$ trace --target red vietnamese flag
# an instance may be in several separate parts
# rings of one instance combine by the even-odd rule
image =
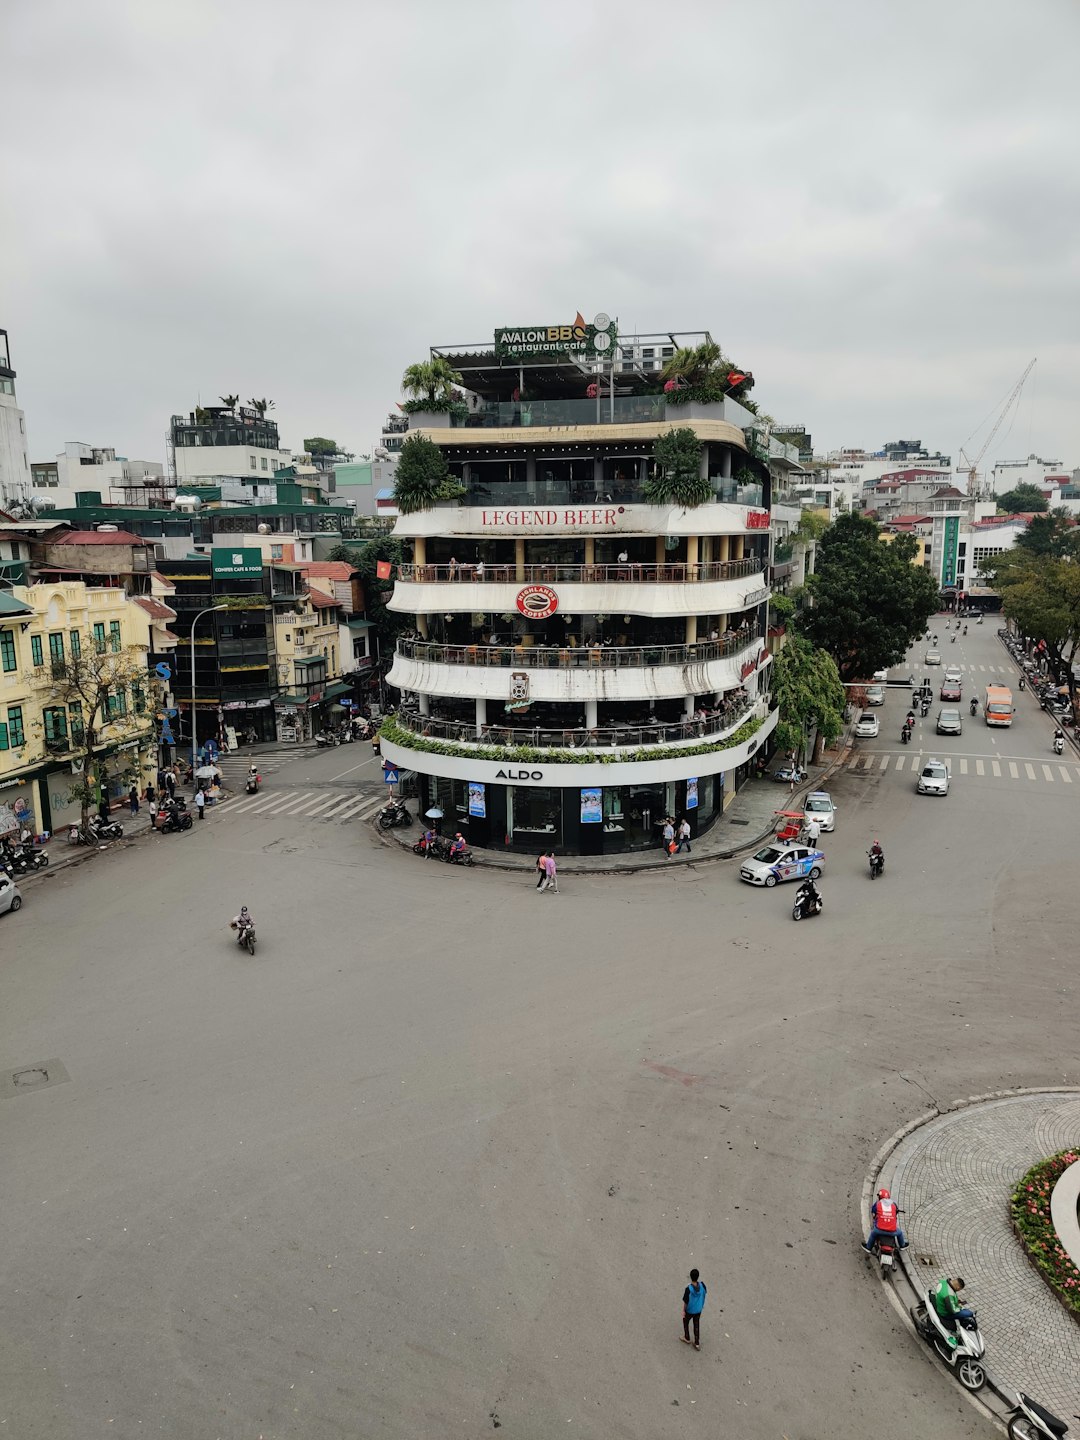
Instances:
[[[378,579],[388,579],[391,577],[392,567],[391,561],[377,561],[376,573]]]

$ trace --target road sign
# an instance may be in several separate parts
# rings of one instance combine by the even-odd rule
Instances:
[[[384,768],[384,782],[390,785],[398,784],[399,779],[399,774],[398,770],[392,767]]]

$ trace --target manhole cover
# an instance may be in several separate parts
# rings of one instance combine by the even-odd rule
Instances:
[[[737,826],[747,826],[751,823],[745,819],[731,819],[730,824]]]
[[[62,1062],[58,1058],[22,1066],[17,1069],[0,1073],[0,1099],[11,1098],[68,1082],[70,1078]]]

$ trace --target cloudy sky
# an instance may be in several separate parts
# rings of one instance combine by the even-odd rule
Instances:
[[[817,450],[915,437],[953,453],[1001,404],[1033,355],[1040,358],[1009,431],[986,459],[1039,454],[1080,465],[1080,91],[1075,78],[1080,12],[1074,0],[816,0],[377,0],[183,0],[8,0],[0,9],[5,101],[0,248],[0,327],[8,328],[33,460],[51,457],[68,438],[109,445],[133,458],[162,459],[169,416],[228,392],[273,398],[286,445],[321,432],[360,452],[371,448],[405,366],[436,344],[484,340],[497,325],[554,323],[606,309],[628,330],[709,329],[739,365],[753,369],[763,410],[811,429]]]

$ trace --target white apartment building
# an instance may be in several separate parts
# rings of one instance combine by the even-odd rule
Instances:
[[[31,490],[41,500],[50,502],[55,508],[70,508],[77,504],[76,496],[97,491],[103,503],[147,505],[150,497],[160,498],[165,486],[163,465],[159,462],[132,460],[117,455],[114,448],[94,446],[81,442],[65,442],[64,450],[51,462],[31,462]]]
[[[917,440],[886,443],[879,451],[867,452],[863,448],[851,447],[832,451],[817,461],[819,488],[829,495],[830,514],[844,509],[856,511],[865,508],[865,493],[885,480],[920,479],[936,488],[953,483],[952,458],[937,452],[930,454]]]
[[[16,373],[11,364],[8,333],[0,328],[0,508],[27,501],[30,493],[30,477],[24,412],[17,405],[15,385]]]
[[[187,416],[172,416],[168,446],[170,470],[179,486],[188,481],[211,481],[216,477],[226,476],[272,480],[275,471],[293,464],[295,459],[289,449],[281,448],[277,424],[251,407],[198,407]]]
[[[1024,460],[1010,461],[998,461],[989,473],[990,493],[995,496],[1005,494],[1022,484],[1031,484],[1043,490],[1074,484],[1074,472],[1070,472],[1059,460],[1048,460],[1031,453]]]

